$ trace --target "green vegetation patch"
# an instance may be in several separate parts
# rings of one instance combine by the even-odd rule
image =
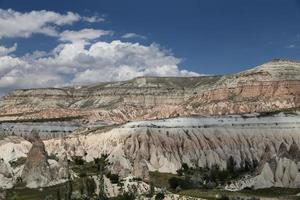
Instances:
[[[275,200],[277,199],[294,200],[300,199],[300,198],[295,195],[299,193],[300,193],[300,189],[284,188],[265,188],[267,189],[249,190],[245,190],[236,192],[232,192],[220,189],[193,189],[183,190],[177,193],[180,195],[188,196],[207,199],[210,200],[214,200],[219,199],[220,196],[229,197],[229,199],[238,199],[251,198],[255,199],[266,198],[271,198]]]
[[[18,158],[19,159],[13,161],[9,161],[9,164],[12,166],[10,167],[16,168],[20,166],[25,164],[27,158],[25,157],[22,157]]]
[[[169,179],[174,178],[172,177],[181,178],[178,175],[169,173],[161,173],[157,171],[153,172],[149,172],[150,179],[149,181],[154,184],[155,187],[165,188],[169,188]]]

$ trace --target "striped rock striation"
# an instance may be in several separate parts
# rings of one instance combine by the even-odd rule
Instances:
[[[139,77],[128,81],[104,83],[79,87],[51,88],[31,89],[17,90],[3,97],[0,101],[0,121],[8,121],[21,122],[25,121],[70,120],[80,119],[85,122],[106,121],[117,123],[123,123],[128,121],[165,118],[179,116],[202,115],[213,115],[236,114],[256,112],[270,112],[300,107],[300,62],[285,60],[273,60],[269,62],[249,70],[232,75],[216,76],[184,77]]]

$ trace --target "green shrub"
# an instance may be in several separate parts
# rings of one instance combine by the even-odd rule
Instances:
[[[77,165],[84,165],[85,161],[83,160],[82,156],[73,156],[72,158],[76,166]]]
[[[170,188],[175,189],[179,187],[183,189],[187,189],[192,187],[192,185],[190,181],[188,180],[184,180],[180,178],[175,177],[171,177],[168,181],[170,186]]]
[[[11,166],[11,167],[15,168],[24,164],[25,164],[25,163],[27,159],[26,157],[21,157],[16,160],[14,161],[9,161],[9,163]]]
[[[95,194],[96,188],[97,187],[95,182],[93,178],[87,178],[86,181],[87,190],[88,196],[93,196]]]
[[[108,173],[106,176],[108,176],[106,177],[110,179],[111,183],[116,184],[119,182],[119,175],[117,174]]]
[[[165,197],[164,193],[160,192],[155,195],[155,200],[163,200]]]
[[[130,192],[125,192],[127,193],[124,193],[120,195],[119,195],[116,197],[111,199],[118,200],[135,200],[136,198],[134,194]]]
[[[80,177],[82,178],[87,177],[87,172],[85,171],[80,171],[79,176]]]
[[[51,153],[48,157],[48,159],[50,159],[54,160],[59,161],[59,159],[55,154]]]
[[[221,196],[215,199],[219,200],[229,200],[229,197],[225,195],[221,195]]]

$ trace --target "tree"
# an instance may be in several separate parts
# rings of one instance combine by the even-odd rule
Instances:
[[[112,184],[117,184],[119,181],[119,175],[118,174],[114,174],[109,172],[106,176],[108,177],[106,178],[109,178]]]
[[[96,184],[93,178],[87,178],[86,181],[87,193],[88,197],[92,197],[95,193],[96,188]]]
[[[58,187],[57,192],[57,196],[56,194],[57,198],[55,199],[60,200],[61,200],[61,198],[60,189]]]
[[[171,188],[174,189],[178,188],[179,187],[183,189],[187,189],[190,185],[192,183],[188,180],[184,180],[180,178],[175,177],[171,177],[168,181]]]
[[[189,168],[187,164],[188,163],[182,163],[182,168],[185,172],[189,170]]]
[[[82,157],[83,156],[73,156],[72,158],[74,161],[75,165],[84,165],[84,161],[85,162]]]
[[[233,157],[231,156],[230,156],[227,162],[227,168],[231,174],[233,174],[235,170],[236,164],[236,163]]]
[[[135,195],[131,192],[126,192],[122,194],[117,196],[118,197],[113,198],[116,200],[135,200],[136,199]]]
[[[163,200],[165,197],[164,193],[160,192],[156,194],[155,199],[156,200]]]
[[[81,196],[83,196],[86,192],[85,193],[86,189],[85,180],[86,177],[85,176],[81,176],[80,178],[80,182],[78,183],[80,183],[79,187]]]
[[[66,184],[66,191],[65,196],[66,194],[66,200],[71,200],[73,191],[73,187],[71,177],[71,175],[68,167],[67,171],[68,169],[68,178]],[[69,161],[68,162],[69,164]],[[69,165],[68,166],[69,168]]]
[[[252,168],[251,172],[254,172],[258,166],[259,163],[258,160],[254,159],[252,162]]]
[[[150,182],[150,187],[149,192],[146,196],[149,198],[152,198],[155,192],[155,190],[153,182]]]
[[[219,166],[217,164],[213,164],[211,167],[211,169],[209,171],[209,181],[216,182],[217,177],[218,179]]]
[[[99,192],[98,196],[99,200],[103,200],[108,198],[107,197],[105,193],[104,182],[104,176],[106,172],[108,167],[110,164],[108,158],[109,155],[107,154],[102,154],[100,158],[94,158],[94,162],[96,167],[98,179],[99,181]]]
[[[188,165],[186,164],[188,163],[182,163],[182,164],[181,168],[176,171],[179,176],[181,176],[186,175],[190,173],[190,169]]]

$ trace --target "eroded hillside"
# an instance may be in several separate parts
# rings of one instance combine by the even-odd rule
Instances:
[[[274,116],[248,115],[244,116],[181,118],[148,121],[132,122],[113,128],[104,130],[98,128],[91,130],[87,129],[81,133],[62,138],[52,139],[44,141],[48,155],[55,155],[59,158],[66,156],[71,160],[75,157],[80,157],[89,162],[103,154],[108,154],[112,172],[116,173],[123,177],[133,175],[147,180],[151,171],[174,173],[186,162],[189,166],[196,166],[204,168],[210,168],[216,165],[221,169],[227,169],[230,157],[234,160],[237,169],[242,167],[247,162],[250,166],[258,164],[256,172],[250,175],[255,178],[251,183],[255,188],[276,186],[283,187],[300,187],[300,181],[299,167],[300,162],[299,157],[300,138],[299,134],[300,122],[299,114],[281,114]],[[0,146],[1,152],[6,152],[3,157],[8,169],[11,169],[10,163],[18,158],[23,157],[28,153],[30,144],[12,138],[3,140]],[[263,175],[268,173],[270,176]],[[236,187],[231,188],[240,189]]]
[[[110,121],[116,123],[123,123],[127,121],[136,120],[164,118],[180,116],[201,115],[212,115],[235,114],[257,112],[271,112],[300,107],[300,63],[298,62],[283,60],[274,60],[267,63],[246,71],[232,75],[220,76],[182,77],[140,77],[127,81],[96,84],[95,85],[78,87],[35,89],[17,90],[3,97],[0,102],[1,121],[64,120],[83,119],[88,122],[92,122],[101,120]]]

